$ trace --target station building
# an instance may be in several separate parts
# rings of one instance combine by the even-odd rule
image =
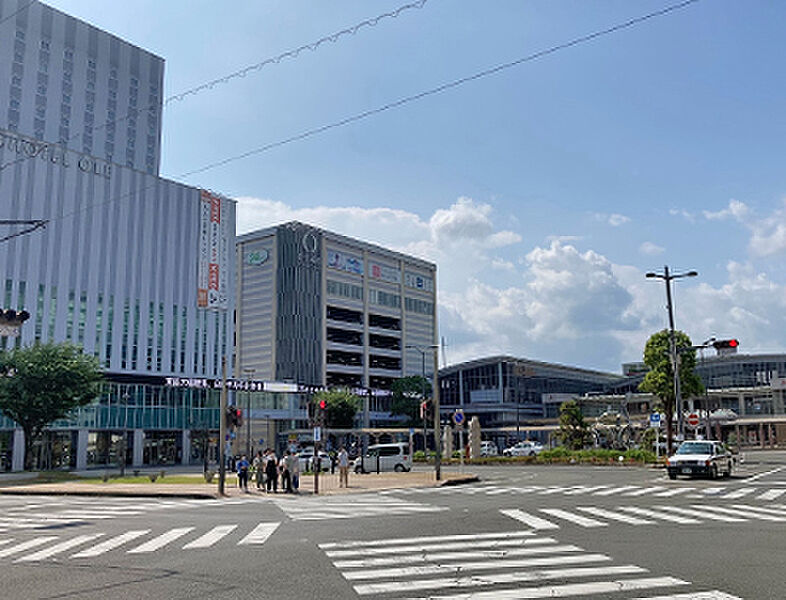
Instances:
[[[73,343],[99,358],[107,378],[96,402],[77,411],[72,419],[53,424],[44,448],[37,450],[38,467],[84,467],[119,463],[121,448],[126,447],[125,461],[132,465],[182,463],[199,458],[190,433],[218,427],[218,391],[208,387],[173,387],[166,384],[168,378],[221,378],[221,358],[232,354],[234,331],[235,202],[219,195],[158,177],[164,60],[153,54],[36,1],[0,0],[4,35],[0,37],[0,220],[46,221],[46,226],[21,235],[24,225],[2,225],[0,248],[0,302],[4,308],[25,309],[31,314],[18,337],[0,337],[1,348],[51,341]],[[0,416],[0,469],[22,468],[23,432]]]

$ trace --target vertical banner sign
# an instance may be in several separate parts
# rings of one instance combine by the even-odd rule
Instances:
[[[212,195],[209,191],[202,190],[200,206],[200,225],[198,279],[198,308],[224,309],[228,308],[228,284],[227,280],[228,272],[228,237],[226,220],[222,218],[222,198]]]

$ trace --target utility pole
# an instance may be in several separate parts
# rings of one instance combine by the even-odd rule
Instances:
[[[438,346],[433,346],[434,367],[433,378],[433,393],[432,391],[434,406],[434,423],[436,448],[435,459],[435,477],[438,482],[441,478],[441,435],[440,412],[440,402],[438,376]]]
[[[219,437],[219,480],[218,491],[219,495],[223,496],[225,492],[226,464],[225,449],[225,440],[227,429],[226,417],[227,401],[227,361],[225,355],[222,359],[222,385],[220,393],[220,397],[219,414],[220,418]]]

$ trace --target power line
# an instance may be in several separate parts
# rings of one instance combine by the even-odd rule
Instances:
[[[383,20],[397,17],[402,13],[411,9],[422,9],[428,0],[419,0],[402,6],[395,10],[363,21],[355,25],[323,37],[313,42],[264,60],[219,78],[203,83],[167,98],[163,102],[163,108],[175,101],[182,101],[186,98],[197,94],[203,91],[212,89],[217,85],[224,84],[238,78],[242,78],[254,71],[258,71],[267,66],[277,64],[286,59],[295,59],[306,50],[315,51],[321,46],[329,42],[336,43],[339,39],[348,35],[356,35],[358,31],[366,27],[373,27]],[[129,109],[127,114],[107,122],[90,126],[85,131],[95,132],[114,125],[122,123],[131,118],[143,113],[157,110],[158,104],[154,103],[144,107]],[[0,171],[10,166],[25,161],[28,157],[23,156],[0,165]],[[84,134],[84,130],[71,136],[66,140],[65,144],[79,138]],[[32,0],[29,4],[16,12],[15,15],[36,0]]]
[[[177,178],[183,178],[209,170],[297,141],[347,125],[424,98],[500,72],[508,69],[593,40],[684,8],[700,0],[686,0],[681,2],[613,26],[531,54],[510,62],[504,63],[462,78],[451,81],[421,92],[360,113],[292,136],[207,165],[203,167],[181,174]]]
[[[48,222],[47,220],[0,220],[0,225],[29,225],[30,227],[17,232],[12,233],[0,238],[0,243],[11,239],[34,231],[40,228],[45,227]]]

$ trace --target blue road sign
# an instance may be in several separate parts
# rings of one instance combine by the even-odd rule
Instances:
[[[459,426],[463,425],[465,420],[465,416],[463,410],[458,409],[453,413],[452,419],[455,425]]]

